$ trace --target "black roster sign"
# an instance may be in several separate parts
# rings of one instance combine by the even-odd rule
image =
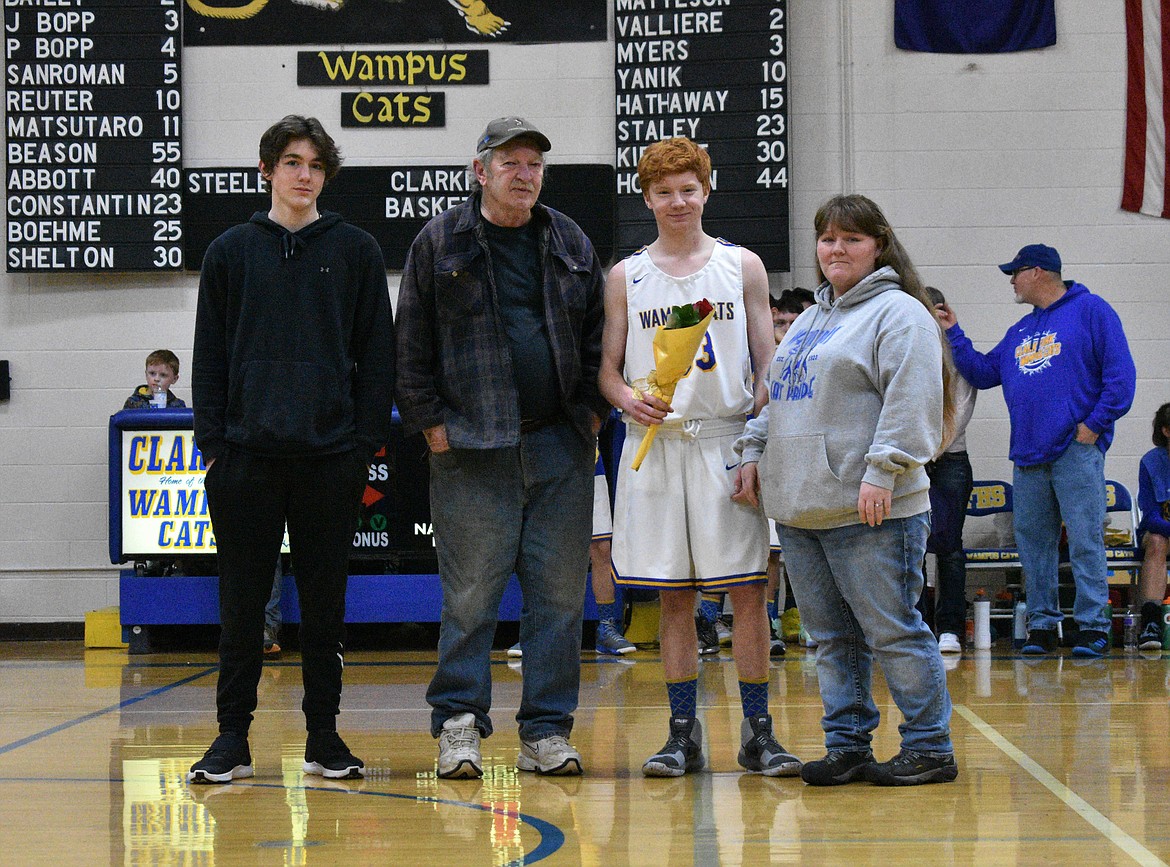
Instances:
[[[687,136],[707,148],[713,163],[713,190],[704,212],[704,229],[758,252],[768,270],[790,271],[788,184],[787,0],[615,0],[616,161],[618,202],[618,251],[623,256],[655,238],[654,219],[643,203],[635,168],[644,149],[654,141],[673,136]]]
[[[178,270],[182,268],[180,102],[181,0],[4,0],[6,205],[7,221],[6,271],[13,272]]]

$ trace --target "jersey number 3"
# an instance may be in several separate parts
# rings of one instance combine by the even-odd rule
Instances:
[[[712,339],[709,330],[704,336],[704,341],[699,353],[694,362],[694,366],[698,367],[701,371],[709,371],[715,368],[717,363],[713,349]]]

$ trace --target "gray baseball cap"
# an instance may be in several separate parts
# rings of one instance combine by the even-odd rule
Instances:
[[[498,147],[518,137],[527,137],[532,139],[543,153],[552,149],[548,138],[527,121],[519,117],[511,116],[496,119],[488,123],[483,133],[477,141],[477,151]]]

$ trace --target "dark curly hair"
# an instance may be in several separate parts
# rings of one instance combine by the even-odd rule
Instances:
[[[1152,440],[1155,446],[1165,448],[1170,445],[1170,441],[1164,431],[1165,428],[1170,428],[1170,403],[1165,403],[1159,407],[1154,416],[1153,423],[1153,433]]]

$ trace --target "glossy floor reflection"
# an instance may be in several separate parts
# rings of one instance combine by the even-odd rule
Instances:
[[[340,730],[368,767],[367,780],[336,782],[303,776],[299,670],[295,656],[265,667],[251,743],[257,777],[233,785],[188,787],[184,773],[214,736],[215,658],[208,653],[130,657],[120,651],[86,651],[72,643],[0,643],[0,862],[17,864],[106,863],[197,864],[648,864],[1164,863],[1170,855],[1170,655],[1121,653],[1097,662],[1058,658],[1023,661],[1006,648],[966,656],[947,673],[956,710],[952,725],[961,775],[956,783],[888,791],[864,784],[826,789],[741,773],[735,762],[740,716],[735,667],[727,651],[699,667],[708,769],[681,779],[643,779],[639,766],[666,736],[665,694],[659,657],[645,651],[623,661],[584,655],[581,707],[573,740],[584,756],[583,778],[542,778],[516,771],[515,713],[522,670],[499,653],[494,667],[496,735],[484,742],[485,778],[480,781],[438,781],[424,695],[435,661],[429,653],[360,652],[348,657]],[[772,667],[772,709],[780,742],[807,760],[823,754],[815,667],[810,653],[794,648]],[[880,759],[897,751],[897,715],[882,684],[876,690],[885,720],[874,744]]]

